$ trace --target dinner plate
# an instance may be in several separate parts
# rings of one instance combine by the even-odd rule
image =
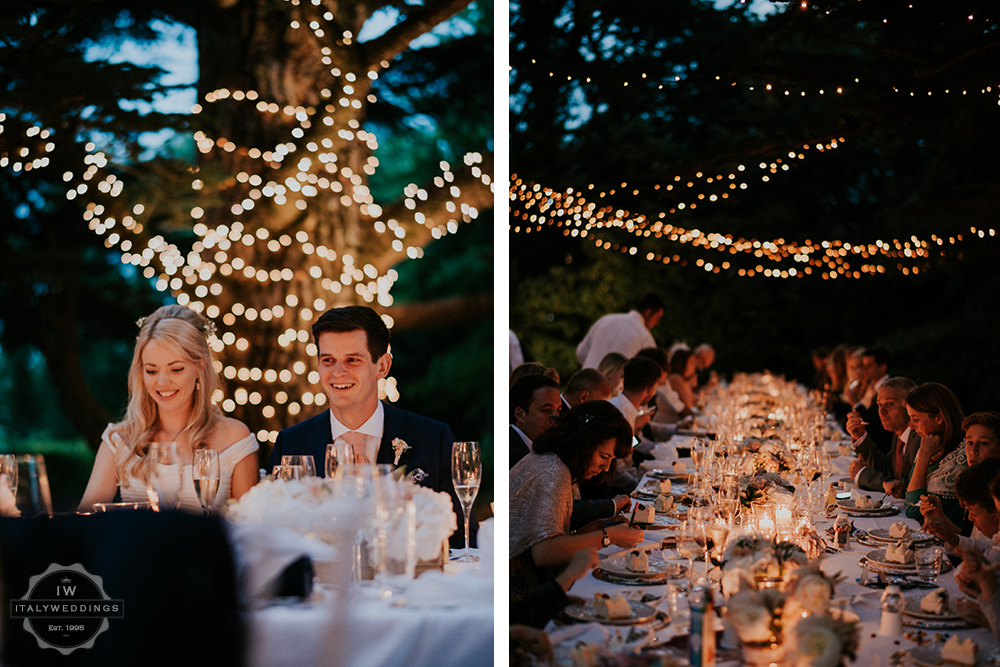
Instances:
[[[651,470],[648,474],[651,477],[657,479],[664,479],[679,480],[686,483],[694,472],[693,470],[687,470],[683,473],[677,472],[672,469],[665,469],[660,468]]]
[[[880,513],[889,508],[894,508],[894,506],[890,504],[883,504],[870,508],[860,508],[856,506],[855,499],[850,498],[843,500],[839,500],[836,504],[838,508],[847,511],[868,514],[875,514]]]
[[[923,597],[933,591],[917,596],[907,596],[903,613],[909,616],[922,619],[938,621],[958,621],[963,620],[961,616],[949,606],[945,613],[939,614],[931,613],[921,610],[920,604]]]
[[[932,541],[936,539],[934,535],[921,531],[913,531],[905,538],[895,538],[889,537],[889,528],[878,528],[868,531],[868,536],[873,540],[880,542],[896,543],[901,539],[905,539],[917,543]]]
[[[910,649],[907,653],[914,664],[920,667],[941,667],[945,665],[957,665],[958,663],[949,662],[941,659],[941,651],[942,645],[927,644]],[[973,667],[988,667],[995,664],[1000,658],[1000,646],[979,645],[976,654],[976,660]]]
[[[633,525],[644,530],[677,530],[682,521],[665,513],[657,513],[653,522],[645,523],[635,521]]]
[[[916,572],[916,563],[899,563],[886,560],[886,549],[879,549],[868,552],[866,555],[869,562],[875,566],[880,567],[909,572]]]
[[[595,622],[603,624],[620,625],[628,625],[642,623],[654,620],[657,611],[651,606],[638,602],[628,601],[632,613],[628,618],[611,619],[601,618],[595,614],[592,599],[584,604],[568,605],[565,609],[565,614],[572,619],[587,622]]]
[[[641,580],[655,578],[661,578],[668,575],[672,569],[671,564],[659,558],[655,558],[648,554],[648,568],[647,572],[638,573],[628,569],[626,565],[626,559],[628,552],[626,553],[600,559],[598,567],[608,573],[619,578]]]

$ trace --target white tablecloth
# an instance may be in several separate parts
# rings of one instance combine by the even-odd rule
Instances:
[[[881,613],[879,601],[883,590],[860,586],[857,581],[861,574],[860,558],[874,548],[853,541],[847,551],[825,555],[821,567],[827,573],[843,572],[844,580],[838,585],[834,600],[846,600],[846,608],[857,613],[861,621],[859,655],[852,665],[889,665],[889,655],[897,650],[916,647],[915,642],[904,637],[889,638],[877,636]],[[636,589],[631,586],[623,586],[598,580],[591,574],[578,581],[571,589],[570,594],[589,600],[597,592],[612,594]],[[904,521],[915,530],[919,528],[919,522],[907,518],[902,512],[896,516],[881,518],[852,518],[856,528],[866,530],[888,526],[897,521]],[[654,453],[657,460],[644,465],[645,470],[661,467],[668,467],[677,459],[673,444],[687,445],[683,440],[672,439],[670,444],[661,444]],[[961,630],[925,631],[929,635],[949,633],[972,638],[980,646],[992,646],[996,644],[992,634],[987,627]],[[938,584],[946,589],[954,599],[962,596],[955,582],[955,569],[939,576]],[[850,461],[848,457],[837,457],[832,460],[834,473],[828,481],[844,478]],[[671,624],[655,633],[659,642],[666,642],[679,633]],[[655,544],[668,531],[647,531],[645,545]],[[816,528],[826,537],[825,530],[834,523],[832,519],[817,517]],[[546,629],[557,638],[571,635],[551,622]],[[666,595],[667,585],[645,587],[645,592],[658,595]],[[602,557],[622,551],[616,547],[610,547],[599,552]],[[668,604],[665,599],[655,606],[663,612],[668,612]],[[927,592],[921,589],[904,591],[904,595],[920,595]],[[682,459],[690,468],[694,466],[689,459]],[[644,476],[639,485],[644,485],[649,476]],[[566,643],[575,643],[579,639],[573,638]],[[916,629],[904,628],[904,634]],[[902,511],[902,499],[897,504]],[[857,488],[848,483],[847,489]]]
[[[395,606],[392,600],[372,600],[355,597],[350,601],[347,622],[338,619],[336,595],[331,590],[319,588],[319,601],[291,606],[273,606],[251,611],[248,615],[249,665],[253,667],[316,667],[320,666],[367,667],[402,665],[413,667],[487,666],[493,664],[493,609],[492,562],[487,566],[449,563],[445,573],[428,572],[416,580],[404,606]]]

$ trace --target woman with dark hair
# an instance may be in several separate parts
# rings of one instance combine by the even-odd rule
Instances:
[[[930,497],[939,498],[942,511],[956,526],[962,523],[963,511],[956,494],[955,488],[958,477],[968,466],[965,449],[962,445],[963,433],[961,427],[964,415],[956,396],[943,384],[931,382],[920,385],[910,392],[906,400],[906,408],[911,420],[911,427],[922,437],[914,462],[906,495],[907,505],[906,513],[910,518],[922,519],[924,514],[931,514],[937,506]]]
[[[670,373],[667,378],[670,386],[675,390],[687,409],[693,409],[697,401],[697,397],[691,380],[696,379],[697,361],[690,349],[683,347],[677,347],[670,356],[669,365]]]
[[[619,410],[606,401],[587,401],[571,409],[533,443],[533,452],[522,459],[510,471],[510,525],[509,546],[511,599],[519,599],[551,577],[581,549],[609,546],[632,547],[643,539],[643,531],[620,523],[585,532],[571,533],[570,526],[575,484],[607,471],[616,457],[623,457],[628,454],[632,438],[631,428]]]

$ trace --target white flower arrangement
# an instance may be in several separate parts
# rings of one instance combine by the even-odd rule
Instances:
[[[740,502],[744,507],[748,507],[755,503],[760,503],[768,501],[779,495],[791,496],[796,488],[776,472],[760,472],[749,476],[740,476],[739,480],[740,496]]]
[[[817,614],[799,620],[791,630],[790,652],[791,664],[795,667],[836,667],[844,662],[845,658],[854,661],[856,657],[859,639],[859,625],[857,621],[835,618],[827,614]]]
[[[238,500],[228,502],[225,513],[226,518],[235,523],[260,523],[282,527],[331,544],[343,539],[342,527],[337,519],[357,521],[364,508],[355,498],[341,496],[335,492],[336,481],[313,477],[307,477],[300,480],[278,481],[264,480],[254,486]],[[456,528],[457,523],[450,496],[406,481],[383,478],[384,483],[394,485],[386,494],[392,497],[412,499],[416,506],[416,551],[418,559],[431,560],[441,553],[442,544]],[[394,553],[405,548],[402,520],[396,516],[387,526],[387,546]]]
[[[796,544],[789,542],[775,542],[762,538],[743,537],[733,541],[726,550],[723,556],[722,571],[722,589],[725,596],[730,596],[744,589],[756,589],[758,580],[784,581],[798,568],[808,562],[805,552]]]
[[[776,590],[743,590],[731,596],[727,602],[725,615],[727,621],[736,631],[741,641],[756,644],[780,644],[783,635],[782,622],[785,600],[785,596]]]

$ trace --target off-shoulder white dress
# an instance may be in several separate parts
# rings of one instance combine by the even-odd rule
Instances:
[[[231,482],[233,470],[238,462],[259,449],[259,445],[254,435],[250,435],[234,443],[219,453],[220,465],[220,484],[218,494],[213,505],[214,510],[219,510],[231,495]],[[180,501],[180,509],[194,513],[201,513],[202,509],[194,488],[191,464],[183,465]],[[149,500],[146,485],[139,479],[130,476],[127,480],[119,480],[122,502],[144,502]],[[102,442],[108,445],[117,462],[120,456],[128,456],[127,452],[118,433],[111,434],[113,424],[109,424],[102,436]]]

